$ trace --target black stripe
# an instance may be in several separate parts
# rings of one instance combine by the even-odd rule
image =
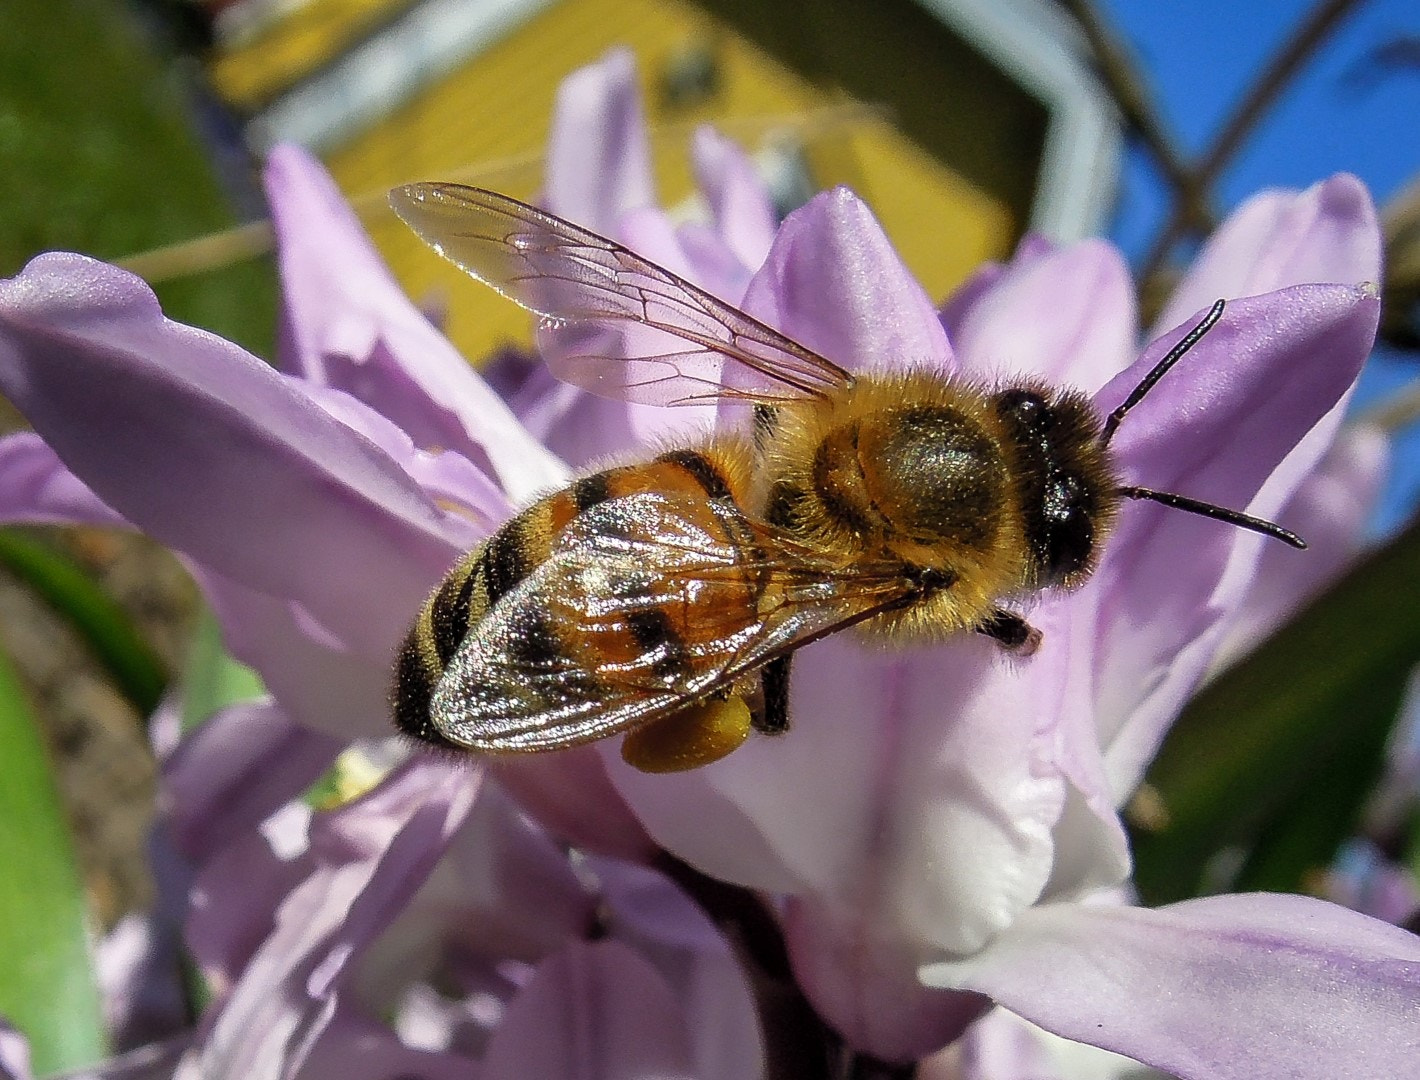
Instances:
[[[561,662],[565,655],[563,645],[546,613],[542,611],[528,607],[519,612],[520,616],[506,644],[506,650],[511,660],[519,666],[534,670],[545,670]]]
[[[441,586],[431,600],[430,622],[436,654],[442,664],[447,665],[468,631],[470,619],[470,599],[478,574],[477,569],[471,569],[459,578],[449,577]]]
[[[780,528],[791,529],[797,524],[799,506],[806,496],[805,491],[800,487],[787,481],[777,480],[772,485],[765,510],[765,522]]]
[[[511,520],[490,538],[477,565],[483,575],[488,601],[490,606],[521,582],[533,568],[524,557],[525,539],[522,532],[526,520],[520,516]]]
[[[609,499],[611,495],[609,474],[606,470],[582,478],[574,482],[569,490],[577,512],[581,513]]]
[[[693,477],[711,499],[733,499],[732,493],[723,475],[709,457],[697,451],[687,449],[673,451],[660,455],[655,461],[676,465]]]
[[[690,673],[690,660],[683,638],[663,610],[655,607],[628,612],[627,621],[635,641],[647,653],[656,652],[660,654],[652,665],[653,674],[665,679],[684,677]]]
[[[402,733],[429,745],[450,750],[464,749],[446,738],[434,727],[430,714],[433,693],[440,675],[430,669],[420,648],[416,630],[407,637],[400,650],[397,660],[392,712],[395,724]]]

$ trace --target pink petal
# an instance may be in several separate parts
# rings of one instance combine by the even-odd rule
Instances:
[[[300,604],[243,586],[199,567],[192,569],[221,626],[224,643],[234,657],[256,670],[286,717],[312,731],[343,741],[387,735],[392,731],[389,704],[393,645],[373,657],[355,653],[331,636]],[[403,633],[419,606],[386,615],[389,630]]]
[[[666,847],[714,876],[760,888],[816,897],[845,926],[877,926],[889,949],[964,951],[981,946],[1038,897],[1051,871],[1052,826],[1060,814],[1065,783],[1053,763],[1055,702],[1065,690],[1067,670],[1031,662],[1016,673],[1001,664],[988,642],[960,640],[944,646],[887,652],[840,634],[797,653],[792,685],[792,732],[780,739],[756,738],[722,761],[674,780],[613,766],[613,779],[653,836]]]
[[[694,135],[691,151],[698,185],[710,204],[714,227],[741,264],[751,271],[759,267],[767,258],[777,227],[773,204],[751,161],[738,144],[708,126],[700,126]]]
[[[130,914],[123,917],[99,943],[94,954],[103,1001],[105,1024],[112,1048],[129,1049],[177,1034],[189,1024],[181,980],[181,960],[178,936],[151,915]]]
[[[294,1076],[328,1024],[338,1001],[346,968],[406,903],[431,870],[471,808],[478,786],[477,775],[453,766],[422,763],[400,770],[363,798],[314,820],[309,854],[315,870],[283,900],[272,933],[253,956],[228,996],[203,1019],[198,1046],[184,1061],[177,1075],[184,1080]]]
[[[9,1024],[0,1018],[0,1076],[5,1080],[34,1080],[30,1065],[30,1055],[27,1040]]]
[[[978,994],[924,987],[915,974],[921,959],[914,948],[898,939],[890,922],[875,922],[878,912],[863,914],[868,908],[839,917],[811,899],[791,899],[786,916],[786,934],[796,981],[817,1010],[854,1050],[891,1062],[911,1062],[932,1053],[959,1037],[991,1004]]]
[[[700,907],[662,875],[651,870],[599,858],[590,864],[602,888],[608,932],[617,940],[630,945],[658,971],[694,1022],[687,1026],[696,1080],[740,1080],[761,1075],[765,1050],[753,993],[744,966],[730,943],[711,922]]]
[[[686,1020],[671,991],[654,969],[626,945],[611,941],[571,944],[539,966],[531,982],[513,999],[492,1038],[483,1062],[482,1080],[625,1080],[630,1077],[687,1078],[694,1076],[687,1044]]]
[[[0,519],[8,523],[105,525],[126,528],[130,526],[69,471],[45,442],[33,432],[20,432],[0,438]]]
[[[287,337],[296,355],[287,365],[310,380],[343,389],[385,414],[422,447],[449,447],[478,463],[489,462],[506,492],[516,501],[560,481],[565,474],[558,462],[523,431],[502,401],[401,291],[325,170],[304,151],[291,145],[275,148],[268,159],[265,180],[275,226],[286,309]]]
[[[939,318],[953,342],[959,329],[972,315],[979,303],[986,299],[1007,273],[1023,271],[1034,261],[1058,250],[1057,244],[1038,234],[1028,232],[1020,242],[1009,263],[990,261],[980,264],[968,279],[954,291],[939,309]]]
[[[478,1075],[477,1062],[455,1053],[426,1051],[404,1045],[390,1029],[355,1014],[353,1010],[339,1010],[317,1040],[299,1073],[299,1080],[447,1080],[467,1080]]]
[[[107,504],[150,535],[252,588],[300,599],[321,623],[370,655],[389,656],[407,613],[417,609],[429,584],[453,559],[443,514],[389,457],[313,404],[295,384],[228,342],[164,319],[151,292],[133,275],[78,256],[49,254],[33,261],[21,276],[0,285],[0,385],[62,459]],[[378,568],[358,590],[349,588],[354,567]]]
[[[963,1038],[919,1065],[916,1080],[1144,1080],[1141,1063],[1097,1048],[1059,1038],[1004,1010],[996,1007],[971,1026]]]
[[[1053,385],[1067,385],[1092,393],[1125,368],[1134,358],[1135,314],[1134,289],[1128,269],[1118,250],[1104,241],[1093,240],[1012,262],[988,290],[978,297],[968,311],[955,317],[950,336],[963,371],[999,384],[1021,375],[1038,376]]]
[[[929,984],[974,989],[1052,1032],[1135,1058],[1186,1080],[1268,1080],[1309,1076],[1401,1077],[1410,1074],[1420,1055],[1420,943],[1414,935],[1323,902],[1295,896],[1252,894],[1203,898],[1156,910],[1097,905],[1053,905],[1032,909],[986,950],[965,960],[928,966],[921,974]]]
[[[1379,304],[1373,292],[1355,287],[1309,285],[1235,302],[1186,359],[1130,415],[1114,444],[1128,480],[1268,516],[1274,515],[1314,465],[1325,443],[1303,440],[1318,424],[1333,424],[1374,339]],[[1259,553],[1262,539],[1196,516],[1144,503],[1124,505],[1090,590],[1099,590],[1098,728],[1116,800],[1131,790],[1171,719],[1203,673],[1220,634],[1224,614],[1239,603]],[[1111,409],[1179,333],[1152,344],[1140,361],[1097,395],[1101,410]]]
[[[164,764],[161,801],[168,818],[169,833],[177,849],[195,862],[200,862],[241,833],[253,828],[289,800],[297,797],[319,778],[341,750],[343,743],[290,722],[270,701],[260,700],[233,705],[210,717],[183,740]]]
[[[1366,187],[1354,176],[1342,172],[1301,192],[1273,191],[1261,193],[1244,202],[1210,238],[1155,323],[1155,337],[1188,319],[1193,312],[1209,306],[1217,299],[1252,296],[1307,282],[1354,284],[1381,280],[1381,234],[1374,206]]]
[[[512,758],[498,762],[498,781],[554,835],[573,845],[592,851],[640,862],[654,854],[656,846],[610,780],[601,757],[593,747],[581,747],[533,758]]]
[[[564,849],[525,817],[496,784],[485,781],[476,804],[435,869],[388,930],[380,936],[361,965],[359,975],[362,1004],[378,1015],[388,1012],[396,998],[412,980],[423,977],[419,963],[452,949],[495,962],[504,960],[537,961],[559,948],[567,940],[584,937],[596,922],[596,898],[574,871]]]
[[[1241,615],[1232,625],[1212,664],[1216,670],[1247,653],[1342,574],[1361,553],[1368,524],[1379,500],[1391,456],[1390,441],[1384,433],[1370,426],[1353,425],[1344,427],[1314,472],[1303,481],[1278,516],[1308,541],[1306,559],[1288,558],[1289,550],[1277,544],[1264,545],[1254,578],[1242,603]]]
[[[744,310],[849,370],[920,367],[951,370],[953,354],[930,301],[897,255],[868,207],[846,187],[820,194],[784,220],[766,262],[753,279],[745,297]]]
[[[600,61],[581,68],[563,80],[558,92],[549,142],[544,203],[547,209],[603,235],[617,237],[623,215],[630,210],[654,205],[655,199],[647,134],[637,82],[634,56],[629,49],[619,48],[608,51]]]

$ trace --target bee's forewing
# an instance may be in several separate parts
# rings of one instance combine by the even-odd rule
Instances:
[[[703,526],[704,505],[653,493],[640,493],[604,502],[584,512],[564,531],[549,558],[499,601],[458,647],[435,692],[431,712],[435,727],[449,739],[476,751],[511,752],[550,750],[592,741],[672,713],[735,682],[781,654],[899,603],[912,587],[889,569],[821,563],[791,540],[759,525],[753,549],[721,539]],[[646,623],[690,611],[699,612],[695,627],[679,626],[683,662],[669,665],[665,639],[647,639]],[[704,597],[715,590],[743,598],[753,582],[750,604],[706,605]]]
[[[511,299],[544,317],[539,344],[557,377],[602,396],[658,405],[687,404],[728,397],[771,402],[822,394],[852,384],[848,372],[755,319],[614,242],[512,198],[487,190],[452,184],[418,183],[392,190],[389,200],[399,216],[439,253]]]

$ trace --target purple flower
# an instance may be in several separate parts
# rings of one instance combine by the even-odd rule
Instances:
[[[540,828],[591,851],[645,860],[657,844],[716,878],[777,894],[796,981],[849,1046],[888,1061],[916,1060],[959,1038],[995,1002],[1050,1031],[1188,1076],[1400,1075],[1415,1053],[1415,938],[1335,906],[1295,897],[1213,897],[1150,912],[1100,900],[1130,874],[1118,808],[1241,612],[1262,555],[1259,538],[1153,505],[1127,505],[1095,577],[1075,594],[1040,599],[1030,616],[1046,635],[1037,657],[1008,666],[986,642],[965,639],[885,653],[842,634],[802,650],[791,687],[795,730],[690,774],[652,777],[626,768],[610,745],[468,770],[437,759],[406,762],[363,798],[314,817],[291,799],[349,738],[380,734],[389,656],[430,586],[519,502],[567,475],[529,428],[577,462],[717,421],[716,415],[606,403],[529,378],[506,406],[399,292],[318,165],[284,149],[267,172],[288,299],[280,372],[213,336],[167,321],[135,277],[75,255],[44,255],[0,288],[0,387],[38,431],[0,441],[0,513],[9,520],[90,521],[140,528],[181,552],[211,600],[234,652],[261,672],[270,697],[226,710],[173,752],[165,768],[171,841],[193,867],[187,941],[219,993],[182,1059],[179,1076],[391,1076],[752,1076],[761,1056],[749,990],[724,940],[659,873],[606,859],[572,864]],[[1231,298],[1226,317],[1128,418],[1113,446],[1128,479],[1273,517],[1295,498],[1327,449],[1376,328],[1379,237],[1368,195],[1352,177],[1249,202],[1206,249],[1141,354],[1125,265],[1108,244],[1030,245],[968,286],[940,317],[860,201],[843,189],[818,196],[770,237],[767,207],[737,151],[707,134],[694,147],[713,223],[677,229],[654,205],[627,60],[619,54],[573,79],[561,97],[547,190],[551,207],[621,239],[849,368],[925,366],[978,381],[1039,377],[1080,387],[1108,411],[1218,294]],[[395,1015],[405,1038],[373,1018]]]

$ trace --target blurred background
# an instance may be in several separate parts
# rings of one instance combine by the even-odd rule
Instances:
[[[1307,616],[1331,628],[1346,728],[1360,741],[1338,750],[1339,717],[1261,719],[1269,736],[1217,784],[1263,785],[1272,795],[1194,843],[1197,864],[1245,863],[1257,843],[1293,851],[1283,870],[1255,882],[1235,874],[1223,886],[1319,888],[1347,838],[1363,829],[1410,667],[1420,658],[1420,617],[1400,582],[1416,563],[1406,528],[1420,490],[1420,459],[1412,434],[1416,345],[1420,344],[1420,14],[1412,0],[6,0],[0,5],[0,275],[14,274],[35,252],[61,247],[123,262],[154,284],[170,317],[205,327],[270,357],[277,323],[276,283],[258,173],[266,149],[296,141],[317,152],[358,210],[409,294],[446,315],[449,334],[472,361],[530,336],[528,319],[430,254],[385,208],[390,185],[432,178],[496,188],[527,200],[538,193],[555,88],[566,74],[620,44],[635,52],[651,130],[662,203],[693,216],[685,143],[708,120],[753,154],[783,214],[828,185],[852,185],[873,206],[901,253],[933,297],[944,298],[983,260],[1006,258],[1027,232],[1065,241],[1104,234],[1119,243],[1138,273],[1145,319],[1204,235],[1246,194],[1271,186],[1303,187],[1340,169],[1358,173],[1388,210],[1385,339],[1368,371],[1356,407],[1385,418],[1395,465],[1369,535],[1378,546],[1380,600],[1321,600],[1338,606]],[[151,814],[153,768],[142,725],[175,676],[190,667],[194,640],[210,646],[193,591],[172,559],[143,540],[86,530],[0,531],[0,695],[5,759],[28,755],[54,765],[55,858],[82,882],[84,917],[106,927],[152,900],[143,836]],[[1171,761],[1202,762],[1221,715],[1263,692],[1247,682],[1201,708],[1198,733],[1164,764],[1155,806],[1168,808]],[[1148,899],[1173,899],[1183,887],[1150,868],[1178,857],[1167,845],[1149,850],[1163,816],[1138,813],[1142,886]],[[1326,794],[1328,825],[1299,840],[1279,822],[1319,790]],[[17,836],[0,815],[0,862],[31,859],[34,835]],[[1370,666],[1344,651],[1386,636],[1394,646]],[[1419,866],[1413,828],[1390,840],[1389,855]],[[1337,595],[1362,596],[1365,582],[1344,582]],[[39,717],[40,748],[21,743]]]

